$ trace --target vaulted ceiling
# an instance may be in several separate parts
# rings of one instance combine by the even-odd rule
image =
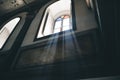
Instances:
[[[0,25],[2,25],[4,21],[8,20],[11,16],[15,16],[14,15],[23,11],[29,11],[37,9],[35,8],[40,8],[44,5],[50,1],[58,1],[56,0],[0,0]]]
[[[0,0],[0,16],[4,16],[3,15],[12,11],[15,11],[16,10],[25,8],[31,5],[32,2],[32,5],[40,4],[38,5],[41,6],[46,3],[50,1],[51,0]]]

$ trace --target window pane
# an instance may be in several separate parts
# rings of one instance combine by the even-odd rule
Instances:
[[[56,33],[60,32],[60,28],[56,28],[58,29],[54,29],[54,33]]]
[[[67,19],[65,19],[64,18],[63,23],[64,28],[65,26],[69,26],[70,25],[70,21],[68,17]]]
[[[61,28],[62,21],[56,21],[55,24],[55,28]]]
[[[68,25],[68,26],[63,27],[63,30],[61,31],[64,31],[72,29],[71,26]]]
[[[9,36],[17,24],[20,20],[19,16],[18,18],[16,18],[10,21],[5,25],[3,27],[0,31],[0,50],[2,48]]]
[[[70,21],[70,17],[69,16],[65,16],[63,22],[63,30],[61,31],[64,31],[72,29],[72,27]]]

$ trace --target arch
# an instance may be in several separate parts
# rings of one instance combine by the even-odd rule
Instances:
[[[71,16],[71,11],[69,10],[66,10],[62,11],[58,13],[54,16],[54,20],[55,20],[59,17],[64,15],[68,15]]]
[[[17,17],[13,19],[8,22],[4,25],[0,31],[0,49],[1,49],[7,40],[14,29],[19,22],[20,21],[20,17]]]
[[[40,38],[45,36],[50,35],[54,33],[53,28],[54,28],[54,24],[56,20],[59,16],[66,15],[70,15],[71,17],[71,0],[60,0],[52,4],[47,7],[45,12],[44,15],[43,19],[41,23],[40,28],[38,33],[37,38]]]

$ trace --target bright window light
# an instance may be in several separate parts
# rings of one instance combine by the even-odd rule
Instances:
[[[70,16],[68,15],[65,15],[58,17],[55,22],[54,31],[54,33],[58,33],[64,31],[66,31],[72,29],[70,21]]]
[[[0,49],[1,49],[10,35],[14,29],[16,25],[17,25],[20,20],[20,18],[18,17],[13,19],[3,26],[3,27],[0,31]]]
[[[38,33],[37,38],[39,38],[49,35],[56,33],[57,33],[68,30],[72,29],[72,28],[71,24],[72,25],[70,21],[72,21],[71,16],[71,0],[60,0],[56,2],[47,7],[47,8],[44,15],[42,22],[40,26],[39,32]]]

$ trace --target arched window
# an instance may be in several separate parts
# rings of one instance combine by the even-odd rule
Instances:
[[[55,20],[55,22],[54,31],[52,32],[57,33],[63,31],[69,30],[72,29],[71,21],[70,20],[70,16],[68,15],[64,15],[59,17]]]
[[[16,18],[15,18],[11,20],[6,24],[5,24],[1,30],[0,31],[0,50],[2,48],[5,43],[12,32],[20,20],[20,18],[18,17]]]
[[[70,19],[71,17],[71,0],[60,0],[58,1],[57,1],[54,3],[48,6],[45,11],[43,18],[40,25],[39,31],[37,37],[38,38],[45,37],[43,36],[51,35],[55,33],[62,32],[60,31],[65,31],[71,29],[72,29],[72,25],[71,27],[72,23],[71,25],[72,19]]]

